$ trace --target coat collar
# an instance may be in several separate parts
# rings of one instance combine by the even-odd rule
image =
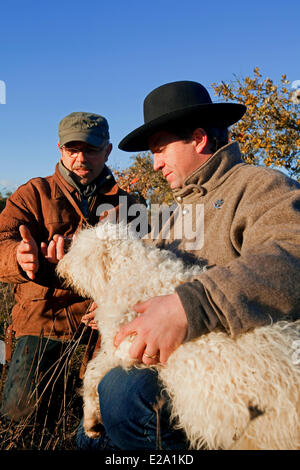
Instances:
[[[221,148],[214,154],[200,167],[185,179],[182,187],[174,190],[173,193],[176,202],[181,201],[182,199],[194,194],[198,194],[201,196],[211,191],[221,184],[236,169],[237,165],[245,165],[241,158],[239,146],[237,142],[231,142]]]

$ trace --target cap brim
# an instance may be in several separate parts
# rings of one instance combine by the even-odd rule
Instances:
[[[151,135],[172,123],[183,119],[187,119],[190,121],[197,120],[197,125],[203,125],[203,127],[228,127],[240,120],[246,111],[246,106],[235,103],[210,103],[212,104],[199,105],[193,106],[165,114],[141,126],[130,133],[126,137],[122,139],[118,146],[120,150],[129,151],[142,151],[149,150],[149,145],[148,140]]]
[[[99,147],[100,148],[103,144],[105,140],[105,139],[91,133],[79,132],[74,132],[63,137],[65,138],[60,139],[60,145],[64,145],[70,142],[75,141],[87,143],[95,147]]]

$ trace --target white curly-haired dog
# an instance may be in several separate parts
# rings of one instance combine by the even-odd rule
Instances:
[[[234,339],[224,332],[216,330],[195,340],[182,344],[169,358],[166,365],[154,365],[172,401],[172,417],[185,432],[193,449],[300,449],[300,372],[295,347],[299,344],[300,320],[294,323],[280,322],[273,325],[257,328]],[[132,307],[137,303],[152,297],[172,293],[177,285],[192,279],[204,270],[199,266],[186,266],[181,259],[169,251],[146,245],[127,231],[124,226],[105,223],[99,226],[82,230],[75,239],[69,251],[59,263],[57,269],[58,274],[66,280],[66,284],[83,296],[93,299],[98,306],[95,318],[101,334],[101,347],[95,358],[90,361],[85,374],[83,388],[84,410],[84,430],[89,437],[98,437],[97,426],[101,421],[97,386],[104,375],[112,368],[120,365],[126,368],[136,365],[129,355],[130,338],[126,338],[116,350],[114,343],[114,338],[121,325],[137,316]]]

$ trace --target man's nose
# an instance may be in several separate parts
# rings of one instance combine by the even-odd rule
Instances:
[[[153,167],[154,171],[157,171],[161,169],[164,165],[164,163],[160,155],[155,153],[153,155]]]
[[[80,150],[77,155],[77,159],[76,157],[77,161],[78,161],[82,162],[87,160],[86,155],[85,157],[85,152],[84,150]]]

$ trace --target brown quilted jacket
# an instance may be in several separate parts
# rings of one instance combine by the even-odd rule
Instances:
[[[119,207],[119,196],[122,196],[128,207],[136,202],[134,198],[118,187],[113,177],[108,171],[104,182],[90,202],[88,218],[84,217],[78,202],[79,192],[62,177],[57,165],[54,175],[43,178],[34,178],[23,185],[7,200],[6,206],[0,215],[0,281],[15,284],[14,288],[16,303],[12,311],[13,328],[17,337],[24,335],[42,335],[55,339],[68,340],[79,325],[81,318],[87,311],[90,301],[75,294],[70,290],[64,289],[62,284],[55,274],[55,265],[49,262],[40,254],[40,266],[34,281],[30,280],[18,264],[16,258],[16,250],[21,238],[19,234],[19,227],[22,223],[29,228],[38,245],[43,241],[49,243],[55,233],[65,236],[71,236],[83,225],[95,225],[103,215],[96,215],[98,206],[102,204],[109,204],[114,206],[118,217]]]

